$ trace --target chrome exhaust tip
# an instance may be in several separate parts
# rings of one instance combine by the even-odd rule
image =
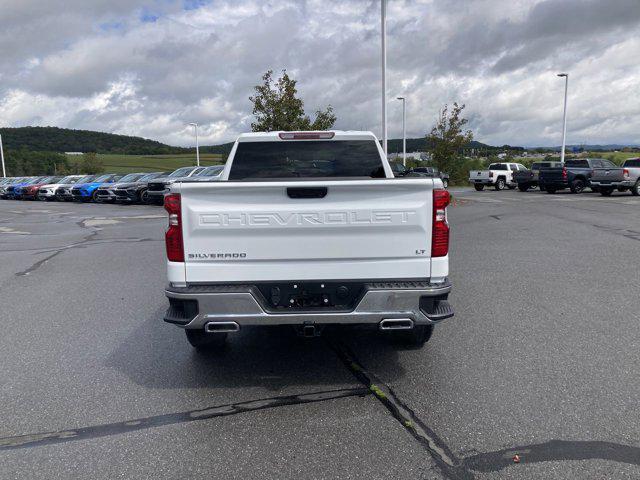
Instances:
[[[386,319],[382,320],[379,324],[379,330],[406,330],[413,329],[414,325],[413,320],[406,318],[401,319]]]
[[[207,322],[204,328],[207,333],[219,333],[236,332],[240,330],[240,325],[235,322]]]

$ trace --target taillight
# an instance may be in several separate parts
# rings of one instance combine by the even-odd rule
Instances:
[[[563,167],[562,172],[562,176],[565,181],[567,178],[567,171],[566,167]]]
[[[181,222],[181,196],[177,193],[169,194],[164,197],[164,207],[168,214],[168,227],[165,233],[165,238],[167,257],[169,261],[176,262],[184,262],[184,255],[183,240]]]
[[[433,192],[433,216],[432,239],[432,244],[431,257],[442,257],[448,255],[449,243],[449,226],[447,222],[446,209],[450,202],[450,195],[448,191],[443,189],[435,189]]]
[[[628,179],[629,177],[629,170],[625,168],[624,170],[623,168],[623,177]]]

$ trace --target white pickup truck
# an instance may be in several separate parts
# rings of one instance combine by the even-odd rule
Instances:
[[[513,172],[520,170],[524,171],[528,169],[524,165],[513,163],[492,163],[487,170],[479,170],[470,171],[469,178],[469,182],[472,183],[477,191],[482,191],[485,187],[493,185],[497,191],[503,190],[506,186],[510,189],[516,188],[517,184],[513,178]]]
[[[235,142],[219,182],[193,182],[186,179],[172,184],[163,204],[169,215],[166,236],[168,283],[165,293],[171,303],[163,319],[185,329],[188,341],[197,349],[221,348],[230,332],[236,332],[246,326],[292,325],[304,336],[317,336],[327,324],[373,325],[384,333],[412,345],[422,346],[430,337],[435,324],[454,315],[447,298],[452,286],[448,279],[449,228],[446,209],[451,198],[438,178],[395,178],[375,136],[369,132],[278,132],[242,134]]]

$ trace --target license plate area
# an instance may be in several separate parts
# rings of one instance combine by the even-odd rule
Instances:
[[[325,310],[346,311],[353,309],[363,294],[364,284],[357,282],[307,282],[267,283],[256,285],[262,297],[261,301],[266,311],[281,313]]]

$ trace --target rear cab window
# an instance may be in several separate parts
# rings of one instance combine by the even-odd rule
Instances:
[[[630,159],[625,161],[623,165],[625,167],[640,167],[640,158],[636,159]]]
[[[239,142],[230,169],[229,180],[280,179],[349,178],[386,178],[383,163],[375,140],[365,140],[262,141]]]
[[[489,166],[489,170],[507,170],[507,165],[505,164],[495,163],[497,164],[490,164]]]
[[[566,166],[568,167],[583,168],[589,168],[589,164],[588,160],[567,160],[566,162]]]

